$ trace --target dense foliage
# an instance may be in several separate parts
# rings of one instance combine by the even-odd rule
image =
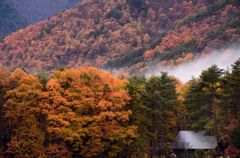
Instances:
[[[223,155],[237,158],[240,154],[239,144],[240,110],[240,59],[238,59],[228,71],[224,71],[215,65],[203,71],[199,78],[192,80],[185,84],[180,83],[177,79],[170,76],[166,73],[146,79],[145,77],[132,77],[128,81],[116,78],[107,73],[91,67],[84,67],[76,69],[69,68],[56,71],[50,76],[42,73],[35,76],[28,74],[21,69],[17,69],[11,73],[5,68],[0,68],[0,122],[0,156],[13,157],[83,157],[95,158],[116,157],[122,158],[135,157],[141,158],[145,155],[151,158],[164,156],[168,157],[173,153],[169,147],[179,130],[205,130],[208,134],[215,135],[219,146],[213,154],[217,156]],[[123,78],[124,74],[118,77]]]
[[[25,18],[19,14],[15,8],[14,8],[12,4],[7,1],[9,0],[1,0],[0,3],[0,38],[2,38],[12,32],[14,32],[21,28],[22,28],[27,25],[27,22]]]
[[[0,5],[0,39],[1,39],[10,34],[28,25],[48,18],[49,17],[54,15],[72,6],[81,0],[50,0],[52,1],[46,0],[20,0],[22,1],[16,0],[1,0]]]
[[[4,96],[1,105],[1,147],[4,147],[5,156],[12,157],[70,157],[74,156],[81,157],[116,157],[120,152],[131,144],[136,136],[136,125],[129,125],[129,117],[132,112],[124,109],[129,98],[127,91],[123,89],[124,81],[115,78],[106,73],[93,68],[84,67],[77,69],[68,69],[61,71],[56,71],[46,84],[42,84],[37,77],[28,74],[21,69],[17,69],[8,76],[5,71],[1,73],[1,87],[5,92],[0,94]],[[2,82],[5,82],[4,86]]]
[[[216,136],[221,148],[219,152],[231,155],[233,157],[239,156],[239,140],[238,142],[239,134],[240,108],[239,95],[240,63],[240,58],[232,65],[231,70],[224,72],[215,65],[202,72],[200,78],[189,82],[188,89],[185,94],[185,98],[184,102],[187,111],[186,118],[192,121],[187,121],[186,125],[187,129],[198,130],[205,129],[210,133]]]
[[[72,7],[75,4],[82,0],[50,0],[52,1],[46,0],[20,0],[22,1],[16,0],[9,0],[7,1],[11,2],[18,12],[21,15],[31,24],[55,15],[56,14],[57,14],[65,9]]]
[[[219,145],[215,152],[215,156],[224,155],[228,155],[234,158],[240,155],[239,146],[240,104],[239,100],[240,80],[240,58],[232,65],[231,70],[225,72],[215,65],[203,71],[200,77],[192,80],[185,84],[179,83],[176,79],[172,79],[164,73],[158,77],[153,77],[147,80],[141,77],[135,77],[130,79],[127,88],[131,97],[131,100],[128,107],[133,111],[132,120],[138,127],[139,136],[136,140],[132,147],[132,151],[138,157],[142,157],[146,152],[149,157],[156,156],[158,157],[165,156],[169,157],[171,152],[168,145],[176,135],[179,130],[190,130],[197,131],[205,130],[208,134],[215,135]]]
[[[146,152],[150,158],[156,155],[169,156],[171,153],[167,144],[172,141],[177,131],[177,115],[179,103],[176,91],[176,84],[174,80],[164,72],[158,77],[153,77],[148,80],[141,78],[134,78],[130,79],[127,88],[131,97],[131,101],[127,107],[133,111],[132,119],[131,121],[138,126],[138,131],[140,136],[138,137],[133,145],[133,153],[138,157],[142,157]]]
[[[211,48],[221,46],[240,39],[240,5],[239,0],[107,0],[83,0],[83,2],[48,19],[29,26],[10,35],[0,41],[0,157],[39,157],[60,158],[64,157],[89,158],[140,158],[171,157],[173,151],[168,147],[180,130],[205,130],[209,134],[217,136],[218,148],[213,152],[214,156],[228,156],[235,158],[240,157],[240,58],[235,62],[227,72],[214,65],[202,72],[200,76],[184,84],[166,73],[148,78],[137,76],[128,78],[123,73],[117,78],[108,73],[92,67],[76,67],[82,65],[91,65],[107,68],[125,68],[131,73],[141,74],[153,66],[174,65],[193,59],[197,53],[203,52],[207,54]],[[6,25],[13,20],[9,17],[18,18],[16,11],[4,1],[0,1],[0,25]],[[54,5],[58,5],[56,1],[51,1]],[[76,1],[68,1],[72,4]],[[19,18],[18,22],[23,22]]]
[[[106,68],[121,67],[134,71],[145,71],[149,64],[174,65],[190,60],[199,52],[209,52],[209,48],[223,45],[229,42],[238,40],[240,36],[239,23],[239,5],[238,0],[218,0],[210,2],[207,0],[186,0],[182,1],[174,0],[115,0],[111,1],[105,0],[98,1],[94,0],[84,0],[84,1],[69,9],[47,20],[37,23],[17,32],[6,38],[0,44],[0,64],[11,68],[22,67],[31,72],[46,70],[48,71],[67,66],[71,66],[90,65],[100,67],[105,66]]]

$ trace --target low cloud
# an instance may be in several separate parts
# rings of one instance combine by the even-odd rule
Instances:
[[[238,45],[232,45],[227,48],[224,48],[217,50],[212,51],[211,53],[206,55],[206,54],[201,56],[198,58],[183,64],[181,64],[177,66],[169,68],[166,67],[154,68],[154,71],[151,71],[151,73],[147,73],[145,74],[146,76],[157,75],[161,73],[162,72],[167,72],[171,75],[176,77],[182,81],[182,82],[186,82],[193,78],[194,77],[199,77],[202,71],[206,69],[215,64],[220,68],[222,69],[226,69],[230,68],[233,63],[239,58],[240,58],[240,46]]]

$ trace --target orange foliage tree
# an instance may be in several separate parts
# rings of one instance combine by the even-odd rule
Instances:
[[[47,90],[46,95],[47,99],[42,103],[43,107],[46,107],[48,126],[48,130],[50,142],[57,143],[61,142],[70,148],[73,153],[77,153],[85,157],[92,157],[106,154],[110,157],[114,157],[127,145],[131,145],[132,139],[136,137],[136,127],[127,124],[131,111],[125,111],[124,108],[129,99],[127,91],[123,89],[124,82],[116,78],[112,77],[107,73],[98,70],[94,68],[86,67],[85,68],[75,69],[69,69],[62,71],[56,71],[53,76],[46,85]]]
[[[136,126],[129,124],[129,118],[132,112],[124,109],[130,98],[127,91],[124,89],[125,81],[116,78],[107,73],[91,67],[85,67],[77,69],[66,69],[62,71],[55,71],[52,77],[46,82],[41,83],[37,77],[28,74],[21,69],[17,69],[9,76],[7,81],[8,89],[5,95],[6,100],[3,107],[4,117],[7,123],[8,141],[5,146],[6,150],[4,150],[6,155],[12,157],[70,157],[77,155],[84,157],[102,157],[100,156],[116,157],[124,149],[130,145],[137,136],[136,130]]]
[[[34,109],[38,106],[37,102],[41,93],[42,86],[37,78],[33,76],[27,74],[20,69],[16,69],[9,78],[9,82],[12,87],[7,92],[5,96],[7,101],[4,105],[4,116],[7,121],[8,129],[9,127],[10,140],[7,144],[7,149],[6,153],[10,156],[23,157],[38,157],[42,156],[42,152],[44,139],[44,136],[38,125],[37,119],[35,116]]]

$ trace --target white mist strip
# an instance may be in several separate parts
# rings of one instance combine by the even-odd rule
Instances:
[[[146,76],[151,76],[152,74],[157,75],[161,73],[162,72],[167,72],[171,75],[174,76],[179,79],[183,82],[185,82],[189,81],[193,77],[198,78],[201,73],[204,70],[215,64],[216,65],[220,68],[223,69],[228,69],[239,57],[240,59],[240,46],[234,46],[227,48],[213,51],[209,54],[205,55],[203,55],[200,57],[189,62],[170,68],[162,67],[155,69],[153,73],[146,73]]]

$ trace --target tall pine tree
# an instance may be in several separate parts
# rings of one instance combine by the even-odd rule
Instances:
[[[188,125],[189,129],[194,130],[204,130],[204,129],[213,134],[216,134],[218,138],[219,132],[218,121],[220,116],[219,113],[219,99],[221,98],[221,94],[219,92],[221,85],[221,77],[223,74],[223,70],[218,68],[216,65],[212,66],[206,70],[204,70],[200,76],[200,78],[201,79],[190,82],[190,87],[186,95],[186,98],[185,103],[188,110],[188,116],[189,120]]]
[[[166,73],[162,73],[160,77],[154,77],[150,78],[146,85],[146,95],[144,99],[144,101],[145,107],[146,105],[149,110],[149,117],[151,120],[151,124],[149,128],[152,134],[152,136],[150,140],[151,144],[150,156],[151,158],[151,155],[164,155],[168,154],[168,150],[167,143],[171,141],[173,138],[175,134],[176,120],[177,119],[176,115],[177,107],[179,104],[177,97],[176,89],[174,80]]]

